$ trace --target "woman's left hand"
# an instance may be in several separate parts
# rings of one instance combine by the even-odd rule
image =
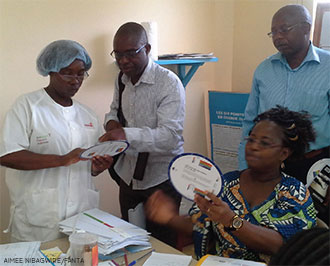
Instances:
[[[228,205],[214,194],[210,192],[207,192],[206,195],[210,200],[207,199],[197,194],[195,196],[194,200],[202,212],[208,215],[211,220],[222,224],[226,227],[230,227],[231,220],[235,213],[230,209]]]
[[[146,217],[147,215],[148,219],[156,223],[158,223],[164,225],[168,224],[174,217],[178,216],[178,213],[177,208],[173,200],[162,191],[161,190],[157,190],[150,196],[144,205],[145,209]]]
[[[92,158],[92,172],[93,176],[95,176],[99,174],[110,167],[113,162],[113,158],[111,156],[107,155],[103,156],[96,156]]]

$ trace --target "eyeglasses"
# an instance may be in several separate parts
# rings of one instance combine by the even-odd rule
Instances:
[[[88,78],[89,76],[88,72],[86,71],[82,74],[75,75],[71,75],[65,74],[57,73],[62,79],[63,80],[68,82],[73,80],[76,79],[79,81],[82,81]]]
[[[123,52],[118,52],[114,50],[109,54],[114,58],[118,60],[124,57],[129,58],[127,59],[132,58],[133,58],[147,45],[145,44],[136,50],[130,50]]]
[[[268,37],[272,38],[273,37],[277,34],[279,33],[283,34],[287,34],[289,32],[297,26],[301,24],[301,22],[296,24],[295,24],[291,26],[283,27],[280,29],[272,31],[268,33],[267,32]]]
[[[250,137],[246,137],[245,139],[246,141],[246,145],[250,145],[255,144],[257,143],[260,148],[263,149],[267,149],[271,148],[283,146],[280,144],[271,143],[269,142],[264,140],[260,140],[255,138]]]

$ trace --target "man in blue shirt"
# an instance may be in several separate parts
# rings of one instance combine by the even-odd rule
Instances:
[[[317,161],[323,158],[329,158],[330,132],[330,53],[326,51],[313,46],[309,39],[312,20],[308,11],[303,5],[287,5],[278,10],[273,17],[272,21],[271,32],[268,34],[272,39],[274,45],[279,52],[263,61],[257,68],[254,74],[253,83],[251,91],[245,112],[245,118],[243,124],[242,140],[239,149],[239,165],[240,169],[246,169],[246,164],[244,156],[245,143],[244,139],[249,133],[253,125],[253,119],[259,114],[277,105],[284,106],[294,111],[307,111],[311,116],[312,123],[317,135],[315,143],[310,143],[310,149],[300,161],[296,162],[284,162],[285,166],[283,171],[290,175],[296,177],[306,185],[306,178],[309,168]],[[328,190],[325,205],[329,206],[329,188]],[[326,217],[321,217],[329,224],[329,215],[328,211]],[[289,126],[294,126],[294,121],[288,121]]]

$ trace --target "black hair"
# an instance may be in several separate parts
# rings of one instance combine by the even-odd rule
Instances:
[[[134,22],[128,22],[120,26],[115,35],[115,37],[121,35],[126,35],[135,36],[142,44],[146,44],[148,43],[148,39],[146,31],[142,25],[138,23]]]
[[[277,105],[276,108],[273,108],[258,115],[254,120],[255,124],[261,121],[266,120],[271,121],[277,124],[282,130],[284,136],[283,143],[284,146],[289,148],[292,152],[288,158],[288,160],[296,160],[300,159],[309,148],[309,142],[314,142],[316,135],[310,119],[310,115],[305,111],[297,112],[288,110],[288,108]]]
[[[329,237],[330,233],[329,229],[323,228],[314,228],[310,229],[301,231],[288,240],[280,249],[277,253],[272,256],[268,265],[270,266],[281,265],[330,265],[330,250]]]

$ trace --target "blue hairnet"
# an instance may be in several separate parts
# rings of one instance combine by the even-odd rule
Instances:
[[[51,43],[44,48],[39,55],[37,59],[37,71],[43,76],[47,76],[51,72],[58,72],[62,69],[70,65],[74,60],[78,59],[84,62],[85,67],[86,71],[90,69],[92,64],[91,58],[89,56],[85,48],[78,43],[74,41],[70,40],[58,40]]]

